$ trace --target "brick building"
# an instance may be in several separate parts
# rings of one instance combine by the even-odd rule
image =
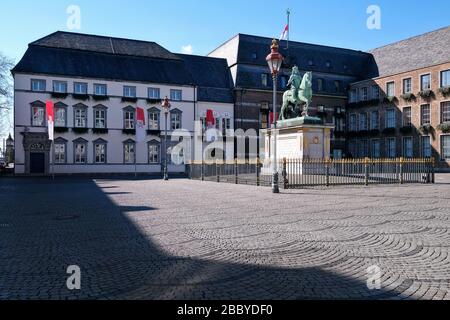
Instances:
[[[450,41],[450,26],[373,50],[369,52],[374,58],[377,76],[351,84],[347,109],[347,146],[349,155],[356,157],[436,157],[441,168],[448,168],[450,163]]]

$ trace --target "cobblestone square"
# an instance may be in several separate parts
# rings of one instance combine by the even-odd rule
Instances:
[[[437,299],[450,299],[450,176],[438,175],[436,184],[319,188],[285,191],[278,195],[272,195],[269,188],[174,179],[169,181],[112,179],[58,178],[54,181],[47,178],[0,178],[0,299]],[[66,287],[67,269],[72,264],[81,268],[81,289],[71,291]],[[379,266],[381,289],[370,290],[367,285],[370,276],[367,269],[372,266]]]

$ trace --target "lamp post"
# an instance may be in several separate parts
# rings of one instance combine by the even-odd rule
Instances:
[[[271,53],[267,56],[266,60],[269,66],[272,75],[273,81],[273,122],[271,126],[272,135],[274,140],[273,144],[272,161],[272,193],[279,193],[278,179],[277,160],[277,136],[276,127],[277,121],[276,117],[277,113],[277,77],[280,70],[283,59],[283,56],[278,52],[279,46],[276,40],[274,39],[271,46]]]
[[[169,180],[168,174],[167,159],[167,122],[168,116],[171,106],[171,105],[167,96],[166,96],[162,104],[162,108],[164,112],[165,116],[165,126],[164,145],[164,153],[165,155],[163,172],[164,176],[164,180]]]

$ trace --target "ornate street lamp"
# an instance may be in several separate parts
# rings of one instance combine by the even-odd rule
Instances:
[[[164,112],[165,116],[165,127],[164,146],[164,152],[165,156],[164,163],[164,170],[163,168],[164,176],[164,180],[169,180],[168,174],[167,159],[168,155],[167,154],[167,122],[168,116],[171,106],[171,105],[167,96],[166,96],[162,103],[162,108]]]
[[[272,157],[272,193],[279,193],[278,179],[277,158],[277,142],[276,129],[277,121],[276,117],[277,113],[277,77],[282,65],[283,60],[283,56],[278,52],[279,46],[275,39],[272,41],[271,52],[267,57],[266,60],[269,66],[273,79],[273,122],[271,128],[273,139],[274,139]]]

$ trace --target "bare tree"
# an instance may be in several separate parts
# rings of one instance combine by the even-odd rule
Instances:
[[[6,136],[13,131],[13,83],[11,73],[10,71],[13,66],[13,61],[4,55],[0,51],[0,138],[8,137]]]

